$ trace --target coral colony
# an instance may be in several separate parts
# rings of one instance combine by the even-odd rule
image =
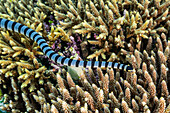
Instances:
[[[0,112],[11,112],[18,113],[22,112],[49,113],[140,113],[170,113],[170,97],[169,93],[170,89],[170,57],[170,6],[170,0],[0,0],[0,100]],[[112,66],[107,63],[93,64],[94,61],[101,61],[112,62]],[[38,33],[35,37],[32,32],[29,37],[28,29],[30,28]],[[22,26],[15,24],[19,23],[28,27],[23,30]],[[42,39],[35,38],[40,35],[44,38]],[[64,57],[70,57],[68,63]],[[53,49],[48,50],[47,44]],[[60,57],[54,56],[56,52]],[[78,66],[77,68],[68,65]],[[79,61],[84,61],[83,65]],[[96,68],[92,67],[96,64]]]

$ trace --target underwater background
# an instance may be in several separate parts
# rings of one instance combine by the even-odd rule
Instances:
[[[64,56],[79,60],[91,60],[117,62],[130,65],[134,68],[134,73],[121,71],[117,69],[111,69],[91,68],[87,69],[83,68],[76,68],[57,64],[46,57],[36,42],[25,36],[15,32],[0,28],[0,98],[1,96],[0,106],[1,112],[12,112],[17,113],[24,112],[39,113],[39,112],[50,113],[137,113],[142,112],[147,113],[170,113],[170,97],[169,93],[170,89],[170,58],[170,0],[0,0],[0,18],[3,18],[18,22],[33,29],[45,38],[50,47],[57,53]]]

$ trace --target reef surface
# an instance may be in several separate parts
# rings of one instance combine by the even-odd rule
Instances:
[[[47,42],[52,48],[56,52],[63,56],[69,57],[80,60],[92,60],[118,62],[131,65],[134,69],[134,73],[127,72],[123,72],[119,70],[96,68],[98,69],[92,69],[76,68],[59,65],[47,58],[40,49],[37,44],[27,37],[17,33],[0,28],[0,94],[1,98],[0,105],[1,112],[11,112],[18,113],[22,112],[67,113],[134,113],[142,112],[147,113],[170,113],[170,97],[169,93],[170,89],[170,58],[170,0],[45,0],[0,0],[0,18],[4,18],[21,23],[33,29],[45,38]]]

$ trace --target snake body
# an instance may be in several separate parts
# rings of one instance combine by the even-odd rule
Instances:
[[[96,61],[85,61],[75,60],[65,57],[61,56],[53,51],[51,47],[49,47],[44,38],[35,31],[32,29],[26,26],[16,22],[1,18],[0,19],[0,27],[8,30],[12,30],[12,31],[20,33],[30,38],[36,42],[39,46],[45,55],[52,60],[57,63],[62,64],[68,66],[82,67],[89,68],[89,67],[94,68],[99,67],[104,68],[108,68],[119,69],[125,71],[131,71],[134,69],[131,66],[123,64],[113,62],[109,62],[103,61],[102,62]]]

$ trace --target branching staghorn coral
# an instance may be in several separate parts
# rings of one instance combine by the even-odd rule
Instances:
[[[100,55],[110,61],[118,60],[119,59],[123,62],[130,62],[135,70],[135,74],[127,73],[123,73],[119,71],[111,69],[107,69],[107,71],[103,71],[99,68],[96,70],[89,69],[86,73],[81,73],[78,80],[74,80],[71,74],[66,70],[59,68],[56,73],[51,71],[46,64],[46,67],[42,66],[42,61],[38,54],[42,54],[35,43],[22,35],[7,31],[1,31],[0,40],[1,47],[0,48],[0,61],[1,75],[0,73],[1,81],[0,87],[4,95],[3,96],[4,100],[3,104],[0,108],[6,111],[15,112],[57,112],[55,113],[64,112],[70,113],[73,112],[81,113],[96,112],[106,113],[112,112],[116,113],[127,112],[134,113],[143,112],[163,112],[168,113],[170,110],[170,106],[169,102],[170,98],[169,91],[170,59],[169,55],[170,43],[168,40],[169,20],[169,14],[166,16],[161,16],[163,12],[167,13],[169,1],[164,0],[160,1],[155,0],[151,1],[146,0],[140,1],[121,1],[119,0],[115,2],[119,9],[126,9],[124,15],[128,13],[131,16],[123,16],[130,20],[124,28],[125,22],[121,25],[113,24],[116,26],[113,35],[109,34],[104,40],[104,37],[97,39],[99,36],[106,35],[99,32],[88,31],[87,35],[88,42],[92,44],[99,45],[94,47],[96,51],[91,50],[88,55],[89,57],[92,52],[96,53],[91,55],[100,59]],[[39,0],[36,7],[41,12],[46,14],[50,11],[56,10],[61,13],[66,14],[62,7],[72,7],[67,5],[68,0],[52,1],[50,0],[43,3]],[[110,8],[109,3],[110,2],[114,5],[114,0],[106,0],[107,8],[111,9],[114,16],[115,20],[122,15],[122,11],[116,12],[116,10]],[[133,27],[130,22],[137,15],[134,11],[138,12],[138,7],[142,10],[138,13],[142,16],[140,20],[137,24],[137,28]],[[62,29],[69,37],[74,34],[72,27],[67,27]],[[147,21],[147,19],[151,17],[150,15],[155,15],[152,20],[155,26],[150,32],[149,28],[151,20]],[[107,48],[111,43],[113,47],[121,47],[120,52],[116,52]],[[38,28],[38,26],[42,23],[36,24],[34,19],[29,26],[34,29]],[[83,2],[74,0],[73,4],[70,0],[69,2],[76,10],[78,2]],[[92,1],[92,2],[96,8],[100,8],[100,3],[96,0]],[[143,30],[136,30],[141,27],[140,22],[146,25],[148,21],[149,23],[146,28],[142,27]],[[76,25],[89,23],[87,16],[84,20]],[[39,32],[43,35],[47,33],[44,29],[43,26]],[[90,1],[87,1],[87,8],[91,8]],[[1,2],[8,4],[12,2],[4,0]],[[78,28],[78,30],[87,29],[83,26]],[[128,32],[124,31],[126,27],[131,28]],[[55,33],[61,33],[61,31],[57,31],[57,26]],[[121,31],[117,30],[120,26],[123,30]],[[48,36],[52,36],[51,30],[48,34]],[[94,40],[88,37],[94,35]],[[87,48],[88,44],[84,40],[86,46],[83,48]],[[89,10],[90,14],[96,13],[90,10]],[[95,22],[96,27],[101,26]],[[148,40],[143,38],[148,35]],[[99,50],[100,54],[99,55],[95,52]],[[9,15],[9,19],[13,19],[10,14]],[[70,22],[67,19],[62,22]],[[132,33],[126,36],[127,32]],[[34,9],[35,5],[32,5],[32,9]],[[116,41],[121,43],[116,45]],[[6,11],[2,14],[8,14]],[[126,55],[126,59],[122,57]],[[157,4],[154,7],[153,4]],[[53,39],[50,43],[53,43]],[[132,9],[132,14],[130,13]],[[100,11],[98,11],[100,16]],[[101,17],[105,23],[104,19]],[[25,22],[22,23],[26,25]]]
[[[119,51],[119,47],[124,48],[131,45],[127,44],[132,41],[138,44],[140,41],[144,41],[150,37],[154,38],[162,33],[168,34],[169,26],[169,14],[168,16],[169,9],[168,7],[170,3],[168,0],[156,1],[158,0],[148,1],[150,0],[140,1],[136,1],[138,0],[133,1],[127,0],[128,1],[116,0],[118,1],[110,0],[73,0],[75,1],[69,0],[60,0],[60,3],[55,4],[55,9],[53,6],[53,10],[56,20],[59,20],[60,25],[59,26],[63,28],[69,35],[76,33],[82,34],[86,36],[89,43],[93,45],[97,45],[96,49],[92,50],[93,53],[86,58],[91,59],[96,57],[97,60],[100,55],[104,59],[114,56],[110,55],[114,52],[118,56],[116,60],[123,60]],[[95,32],[97,34],[96,38],[92,37]],[[134,52],[134,50],[130,48],[128,51]],[[107,50],[104,48],[108,48]],[[50,1],[49,4],[50,6]]]
[[[168,107],[165,106],[169,104],[166,98],[169,98],[169,93],[167,89],[167,85],[163,80],[161,85],[162,89],[160,92],[161,96],[159,97],[158,91],[155,87],[155,84],[152,82],[148,83],[150,88],[147,88],[148,81],[142,84],[137,80],[137,76],[135,73],[134,75],[128,74],[126,78],[121,77],[119,72],[114,73],[113,69],[108,69],[105,75],[99,67],[97,70],[98,79],[95,78],[95,73],[90,69],[88,73],[82,73],[78,82],[78,85],[75,84],[72,78],[68,72],[66,74],[63,70],[63,73],[60,72],[55,75],[53,72],[47,72],[50,77],[48,81],[43,84],[42,88],[30,94],[22,93],[23,100],[26,104],[26,108],[27,112],[35,111],[36,112],[75,112],[79,113],[80,112],[84,113],[89,112],[116,112],[114,113],[121,112],[160,112],[168,110]],[[5,109],[12,110],[11,103],[13,106],[13,110],[16,111],[17,106],[14,105],[12,101],[7,105],[0,108]],[[49,81],[55,79],[57,82]],[[168,95],[164,96],[165,91]],[[38,103],[35,107],[35,103]],[[131,77],[133,79],[128,79]],[[64,78],[60,76],[64,76]]]
[[[0,61],[1,67],[1,74],[5,74],[5,77],[15,76],[17,72],[19,75],[23,75],[18,78],[22,80],[24,78],[25,81],[26,79],[28,84],[30,80],[31,79],[30,75],[35,74],[41,72],[46,68],[41,66],[43,65],[39,63],[38,63],[37,59],[35,55],[42,55],[43,53],[39,51],[37,51],[37,48],[35,44],[31,45],[31,41],[18,35],[18,37],[13,37],[9,35],[9,32],[1,32],[2,34],[0,45],[1,49],[1,57]],[[31,72],[28,70],[35,70],[33,69],[38,69],[37,72]],[[37,76],[38,79],[41,76]],[[28,74],[23,74],[25,72]],[[26,83],[24,86],[27,85]],[[21,41],[16,41],[19,40]],[[16,34],[15,36],[17,36]],[[32,79],[34,79],[33,77]],[[41,71],[38,71],[39,70]]]
[[[46,69],[47,68],[43,66],[38,62],[37,55],[42,55],[43,53],[39,51],[38,51],[37,47],[35,43],[32,45],[32,41],[20,35],[15,34],[14,36],[10,36],[10,32],[3,32],[2,30],[1,34],[2,34],[0,38],[0,45],[1,53],[0,51],[1,56],[0,61],[0,78],[1,88],[4,88],[3,93],[12,94],[13,98],[16,102],[10,104],[15,104],[11,106],[13,106],[22,104],[22,102],[20,103],[21,96],[21,92],[32,92],[37,89],[39,85],[42,85],[47,78],[47,77],[43,76]],[[25,108],[22,105],[21,109]]]
[[[31,1],[25,0],[27,1],[23,0],[1,0],[0,5],[1,6],[0,9],[0,16],[2,16],[12,20],[16,20],[14,21],[19,22],[27,25],[28,27],[30,23],[34,23],[35,25],[38,24],[42,23],[43,21],[46,17],[46,16],[43,11],[42,13],[41,10],[37,7],[35,7],[34,3],[36,3],[32,0]]]

